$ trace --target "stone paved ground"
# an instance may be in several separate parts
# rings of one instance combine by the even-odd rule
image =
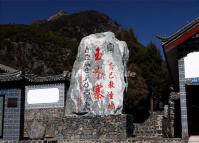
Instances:
[[[129,139],[125,141],[121,141],[107,140],[76,140],[78,141],[72,140],[73,141],[69,140],[61,140],[57,142],[60,143],[181,143],[181,139],[170,139],[154,138],[131,138],[133,139]]]
[[[181,139],[177,138],[167,138],[169,139],[161,138],[130,138],[124,141],[120,141],[108,140],[76,140],[78,141],[72,140],[73,141],[69,140],[61,140],[57,142],[60,143],[181,143]]]
[[[97,140],[63,140],[65,139],[61,140],[52,139],[50,140],[34,140],[30,141],[30,140],[23,141],[17,142],[19,141],[0,141],[2,143],[181,143],[181,139],[177,138],[129,138],[129,139],[121,141],[111,140],[105,140],[101,139]]]

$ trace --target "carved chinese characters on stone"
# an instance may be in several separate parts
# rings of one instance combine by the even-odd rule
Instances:
[[[67,94],[66,107],[66,115],[70,115],[74,113],[78,114],[86,114],[84,113],[101,115],[120,114],[122,113],[124,91],[127,86],[127,71],[126,66],[129,52],[126,43],[122,41],[117,40],[112,32],[101,33],[93,34],[83,38],[79,46],[76,60],[74,64],[72,74],[70,86]]]

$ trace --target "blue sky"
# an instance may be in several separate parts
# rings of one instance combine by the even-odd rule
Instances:
[[[135,0],[0,0],[0,24],[10,23],[25,24],[30,24],[33,20],[42,19],[46,19],[58,11],[63,10],[71,13],[76,12],[87,10],[96,10],[102,12],[106,14],[126,28],[133,28],[139,40],[143,45],[147,45],[152,40],[161,50],[161,42],[154,36],[157,35],[168,36],[173,33],[186,24],[195,18],[199,17],[199,0]]]

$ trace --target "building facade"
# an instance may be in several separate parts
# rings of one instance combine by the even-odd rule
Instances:
[[[175,91],[180,93],[180,99],[181,119],[182,137],[184,141],[188,141],[190,136],[195,136],[199,135],[199,95],[198,97],[199,91],[199,18],[197,18],[169,37],[158,37],[161,39],[164,52],[166,60],[171,77]]]
[[[64,116],[64,106],[66,98],[66,92],[69,86],[69,80],[65,73],[58,75],[48,76],[42,77],[31,74],[26,74],[14,69],[4,65],[0,64],[0,140],[19,140],[30,137],[30,131],[31,125],[33,121],[38,120],[36,121],[42,120],[42,121],[55,118]],[[47,133],[46,136],[51,137],[50,133]]]

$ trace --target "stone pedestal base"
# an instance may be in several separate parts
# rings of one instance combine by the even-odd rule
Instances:
[[[56,118],[42,119],[38,119],[37,122],[46,127],[45,132],[44,138],[56,138],[57,140],[61,139],[72,140],[87,140],[106,139],[123,140],[127,139],[127,136],[132,136],[133,134],[133,119],[132,115],[127,115],[121,114],[123,115],[119,115],[97,116],[85,116],[81,115],[77,116],[69,116]],[[34,128],[33,124],[35,120],[36,119],[29,119],[25,121],[24,137],[29,138],[30,138],[31,133],[29,132]]]
[[[56,126],[55,133],[55,137],[61,139],[92,139],[106,139],[123,140],[127,139],[127,137],[133,131],[133,127],[132,116],[128,115],[110,115],[108,116],[69,116],[65,117],[60,121],[55,123],[55,128]]]

